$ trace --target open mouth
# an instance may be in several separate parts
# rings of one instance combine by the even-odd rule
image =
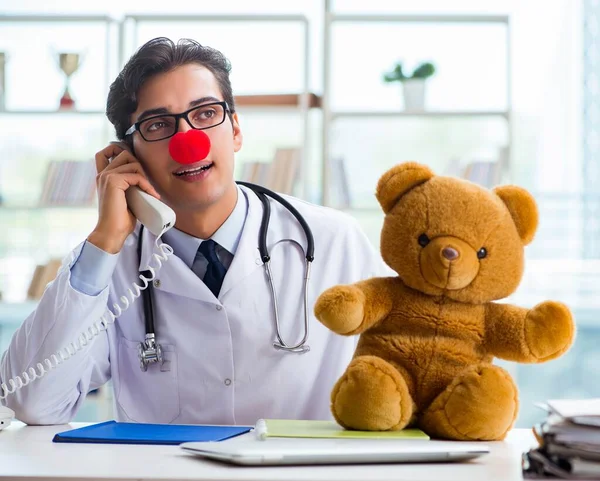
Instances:
[[[174,173],[175,176],[180,177],[192,176],[200,174],[205,172],[212,168],[213,164],[212,161],[211,163],[200,166],[199,167],[191,168],[179,171]]]

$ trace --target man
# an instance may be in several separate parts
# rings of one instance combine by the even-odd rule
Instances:
[[[111,144],[96,154],[99,213],[96,229],[68,256],[55,281],[48,286],[37,308],[15,334],[1,364],[1,378],[4,383],[67,346],[105,313],[108,306],[116,316],[115,322],[84,345],[75,356],[5,399],[20,420],[30,424],[49,424],[70,422],[88,392],[113,381],[116,419],[129,422],[249,424],[261,418],[329,419],[329,392],[353,355],[355,339],[334,334],[319,323],[312,313],[315,300],[326,288],[389,272],[353,219],[338,212],[287,197],[305,218],[315,237],[315,260],[308,289],[309,351],[303,354],[273,348],[277,336],[272,294],[258,249],[259,228],[263,210],[261,202],[251,190],[237,186],[233,179],[234,155],[242,146],[242,136],[229,79],[229,63],[220,52],[187,39],[176,44],[163,37],[149,41],[136,52],[110,87],[106,113],[123,145]],[[271,216],[267,238],[277,298],[281,338],[291,346],[304,337],[304,286],[306,238],[296,219],[277,202],[271,202]],[[140,368],[139,347],[145,337],[148,312],[141,299],[127,308],[122,298],[148,267],[158,268],[155,243],[166,242],[175,253],[159,268],[150,286],[156,338],[162,349],[163,361],[148,364],[146,371]],[[139,224],[127,207],[125,192],[134,185],[170,206],[176,213],[176,225],[159,240]],[[188,165],[177,164],[168,151],[174,133],[200,129],[208,135],[211,147],[208,156]]]

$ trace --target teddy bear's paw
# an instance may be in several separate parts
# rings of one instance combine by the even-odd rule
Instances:
[[[538,362],[547,361],[558,357],[568,350],[574,340],[575,328],[573,318],[571,312],[564,304],[554,301],[546,301],[537,305],[528,312],[525,322],[525,340],[532,354]]]
[[[390,364],[384,360],[375,356],[359,356],[352,361],[344,374],[338,381],[334,387],[331,398],[331,409],[335,418],[340,425],[348,429],[375,431],[399,430],[405,427],[411,420],[413,413],[413,403],[406,382],[400,373]]]
[[[314,309],[315,315],[320,322],[333,331],[339,334],[350,334],[362,324],[364,316],[364,307],[365,297],[362,291],[358,287],[351,285],[339,285],[326,290],[318,298]]]
[[[470,368],[456,378],[433,402],[425,411],[418,424],[431,436],[446,439],[491,441],[503,439],[512,426],[518,412],[518,391],[510,375],[500,367],[488,364],[480,364]]]

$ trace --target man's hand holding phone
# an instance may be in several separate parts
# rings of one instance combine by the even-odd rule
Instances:
[[[136,218],[128,208],[125,193],[132,186],[138,186],[141,190],[158,199],[161,197],[149,182],[140,163],[129,150],[126,144],[118,142],[113,142],[97,153],[95,157],[97,172],[96,182],[99,200],[99,215],[97,225],[88,237],[88,241],[104,251],[114,254],[120,251],[126,239],[133,231],[136,225]]]

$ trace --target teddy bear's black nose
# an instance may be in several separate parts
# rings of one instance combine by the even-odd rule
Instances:
[[[451,247],[445,247],[442,251],[442,253],[443,257],[450,261],[452,261],[458,258],[459,256],[459,252],[455,249]]]

